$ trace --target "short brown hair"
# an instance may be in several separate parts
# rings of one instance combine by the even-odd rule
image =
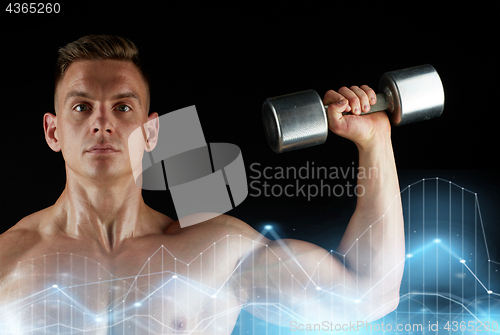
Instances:
[[[55,84],[55,89],[67,69],[71,63],[77,60],[96,60],[111,59],[127,61],[131,61],[137,68],[145,81],[149,100],[150,83],[142,68],[138,57],[139,53],[137,48],[133,42],[126,38],[113,35],[88,35],[68,44],[58,50],[58,57],[56,65]]]

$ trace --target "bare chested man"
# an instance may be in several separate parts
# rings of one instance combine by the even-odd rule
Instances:
[[[354,142],[359,149],[359,167],[376,169],[377,175],[357,179],[366,192],[357,199],[357,207],[335,254],[313,244],[297,240],[268,240],[245,223],[233,217],[224,215],[181,229],[179,223],[147,206],[133,178],[127,141],[131,132],[146,123],[153,125],[145,130],[148,146],[154,147],[158,129],[155,125],[156,113],[149,114],[149,84],[143,75],[137,60],[137,49],[129,40],[111,36],[88,36],[61,48],[55,94],[55,114],[46,113],[43,120],[46,140],[52,150],[62,152],[66,167],[66,187],[54,205],[24,218],[0,237],[0,334],[164,334],[171,333],[230,334],[242,308],[267,321],[288,327],[292,324],[330,322],[334,324],[378,319],[397,308],[404,263],[404,232],[399,186],[390,137],[390,125],[384,112],[358,116],[376,102],[375,92],[366,85],[326,92],[323,103],[328,104],[329,130]],[[352,111],[353,115],[343,116],[342,111]]]

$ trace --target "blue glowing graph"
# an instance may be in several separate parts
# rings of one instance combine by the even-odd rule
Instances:
[[[498,255],[491,255],[488,242],[500,241],[499,236],[493,238],[485,229],[479,201],[479,195],[452,182],[438,177],[422,179],[402,189],[401,194],[405,223],[406,257],[405,269],[400,292],[400,304],[396,310],[382,319],[371,322],[373,326],[355,327],[346,327],[342,330],[317,324],[316,330],[306,330],[307,324],[303,324],[302,331],[296,327],[278,327],[264,322],[246,312],[242,312],[233,334],[265,334],[269,335],[282,334],[337,334],[350,332],[358,334],[372,333],[383,334],[473,334],[500,333],[500,264]],[[268,236],[272,235],[272,224],[267,224],[262,232]]]

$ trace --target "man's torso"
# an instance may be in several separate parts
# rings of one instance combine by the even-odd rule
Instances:
[[[31,334],[164,334],[189,332],[195,334],[230,334],[243,304],[235,287],[233,272],[244,250],[248,247],[248,239],[230,233],[235,232],[224,225],[205,223],[189,229],[174,229],[164,235],[152,235],[126,241],[117,253],[111,255],[101,252],[96,244],[60,236],[50,237],[41,237],[28,231],[12,231],[11,238],[21,237],[18,243],[10,241],[11,250],[0,250],[0,257],[4,266],[0,272],[0,332],[17,334],[27,330]]]

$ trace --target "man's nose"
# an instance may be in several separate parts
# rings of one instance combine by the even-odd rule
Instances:
[[[91,132],[95,134],[101,132],[106,132],[110,134],[114,133],[114,127],[112,115],[112,110],[106,110],[104,106],[100,106],[96,111],[95,119],[91,127]]]

